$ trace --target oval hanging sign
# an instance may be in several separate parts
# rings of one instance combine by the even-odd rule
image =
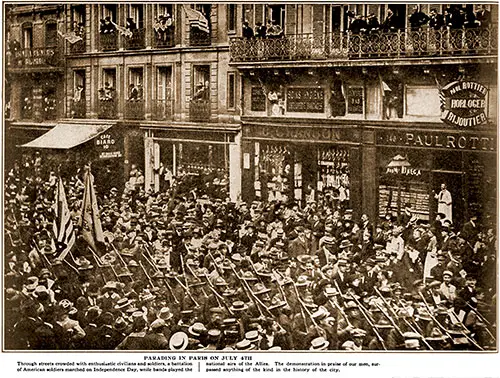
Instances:
[[[485,112],[486,106],[486,96],[488,89],[483,85],[479,83],[471,81],[456,81],[448,84],[441,89],[440,94],[440,98],[442,114],[441,120],[453,126],[464,127],[471,127],[480,125],[487,122],[487,117]]]

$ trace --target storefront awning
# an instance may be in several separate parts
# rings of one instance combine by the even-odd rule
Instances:
[[[102,125],[82,124],[57,124],[55,127],[41,136],[34,140],[21,146],[22,147],[52,149],[70,149],[93,139],[113,126],[109,124]]]

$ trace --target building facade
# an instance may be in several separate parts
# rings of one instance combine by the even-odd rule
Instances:
[[[242,124],[242,156],[243,198],[270,200],[282,197],[303,203],[322,197],[353,209],[358,217],[364,212],[374,219],[389,213],[397,217],[407,205],[424,220],[436,215],[440,184],[445,183],[453,198],[454,221],[458,223],[472,214],[496,208],[497,31],[497,7],[476,5],[450,6],[436,4],[416,5],[341,5],[297,4],[267,5],[243,5],[245,18],[253,33],[242,27],[241,36],[230,40],[231,66],[238,68],[242,76],[243,107]],[[462,24],[451,24],[458,16]],[[263,37],[262,25],[266,26],[267,35]]]
[[[7,112],[8,148],[13,149],[62,124],[103,127],[92,143],[96,158],[110,171],[122,172],[126,180],[135,165],[144,171],[146,189],[161,190],[170,175],[188,174],[211,183],[218,195],[227,195],[233,200],[294,201],[303,204],[321,197],[374,218],[390,213],[398,216],[407,204],[423,219],[435,216],[440,185],[445,183],[452,195],[454,216],[458,222],[476,212],[496,208],[497,68],[497,5],[487,5],[325,4],[100,4],[10,6],[7,10]]]
[[[168,175],[187,174],[215,182],[215,190],[236,200],[241,186],[239,178],[240,146],[240,103],[238,89],[239,78],[237,70],[229,67],[229,38],[236,25],[236,6],[201,4],[99,4],[79,5],[75,4],[62,6],[13,6],[9,11],[9,53],[11,57],[19,55],[12,47],[19,43],[26,44],[28,26],[26,19],[36,19],[33,33],[38,39],[25,48],[35,53],[35,49],[48,50],[48,36],[43,41],[43,24],[48,35],[49,17],[42,15],[51,8],[55,26],[52,30],[57,44],[54,48],[60,58],[58,65],[50,69],[50,78],[46,67],[28,65],[28,60],[9,60],[7,72],[12,75],[8,117],[10,131],[16,130],[15,146],[34,138],[33,129],[46,131],[58,124],[114,125],[94,141],[94,147],[100,151],[97,156],[111,170],[123,171],[126,180],[135,167],[143,169],[147,189],[159,190]],[[30,90],[39,92],[35,84],[20,77],[28,69],[48,78],[58,89],[53,91],[57,110],[49,117],[40,117],[38,97],[33,95],[34,111],[27,112],[20,98],[32,98],[24,93]],[[47,83],[38,82],[40,87],[46,89]]]

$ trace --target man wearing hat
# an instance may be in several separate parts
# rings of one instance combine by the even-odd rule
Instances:
[[[442,283],[441,283],[439,288],[439,292],[448,302],[449,303],[453,303],[457,296],[457,291],[456,287],[452,284],[451,283],[453,275],[454,274],[450,271],[448,270],[444,270],[442,276]]]
[[[311,255],[311,247],[306,237],[305,230],[303,226],[296,226],[295,230],[298,236],[290,242],[288,250],[290,258],[296,258],[301,255]]]
[[[146,335],[147,325],[146,319],[144,313],[140,311],[136,311],[131,315],[132,325],[132,329],[131,333],[126,336],[123,340],[116,348],[116,350],[143,350],[147,349],[148,345],[143,341]]]
[[[169,344],[168,339],[165,335],[164,332],[167,327],[165,320],[159,318],[155,320],[150,324],[149,330],[145,336],[143,341],[145,346],[145,349],[150,350],[166,350]]]

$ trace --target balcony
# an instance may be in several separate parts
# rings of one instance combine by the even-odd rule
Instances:
[[[82,119],[86,118],[86,102],[83,100],[81,100],[77,102],[73,102],[71,106],[71,118]]]
[[[207,33],[200,30],[196,28],[192,27],[190,30],[190,37],[189,42],[190,46],[207,46],[211,45],[211,33]]]
[[[103,51],[113,51],[117,50],[118,46],[118,35],[115,31],[114,33],[100,33],[99,38],[100,49]]]
[[[7,66],[10,68],[27,68],[36,67],[40,68],[47,67],[56,67],[61,65],[62,61],[61,57],[57,48],[53,47],[54,48],[23,49],[12,51],[7,51],[6,55],[7,59]]]
[[[497,51],[497,27],[485,29],[441,30],[424,29],[420,31],[400,30],[396,32],[377,32],[365,34],[357,34],[342,32],[322,34],[309,34],[289,35],[279,38],[260,39],[232,38],[230,42],[230,54],[232,62],[299,60],[344,60],[366,58],[425,57],[459,55],[467,56],[476,55],[495,55]]]
[[[191,122],[210,122],[211,112],[210,100],[200,100],[191,100],[190,102],[189,117]]]
[[[155,31],[154,40],[153,39],[154,48],[159,48],[157,49],[166,48],[170,48],[175,46],[175,30],[172,26],[171,28],[164,30]]]
[[[117,108],[116,99],[99,99],[98,113],[98,117],[101,119],[116,119],[117,117]]]
[[[144,100],[132,100],[128,99],[130,100],[126,100],[125,113],[125,117],[126,119],[135,120],[142,120],[145,118],[144,115]]]
[[[132,36],[130,37],[125,36],[124,39],[124,44],[125,49],[129,50],[140,49],[144,49],[145,47],[145,34],[146,30],[143,28],[139,29],[132,30]]]
[[[83,39],[70,45],[70,49],[69,49],[71,54],[77,54],[84,53],[86,52],[86,48],[85,35],[81,35]]]
[[[152,117],[153,119],[158,121],[171,119],[173,114],[173,104],[172,100],[168,99],[169,100],[155,100],[152,102],[153,106],[152,113]]]

